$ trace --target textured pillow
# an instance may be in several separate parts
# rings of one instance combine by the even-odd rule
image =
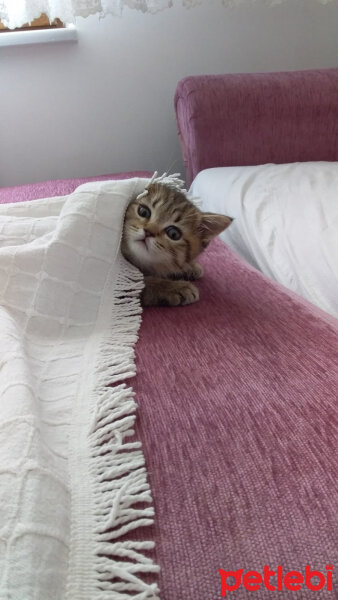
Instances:
[[[229,167],[209,169],[198,173],[190,189],[191,195],[201,197],[203,210],[223,213],[235,218],[234,222],[220,237],[243,258],[252,265],[329,313],[338,317],[338,162],[309,162],[278,165],[270,164],[248,167]]]

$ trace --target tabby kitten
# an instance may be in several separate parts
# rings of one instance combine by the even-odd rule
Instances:
[[[131,202],[126,212],[121,250],[125,258],[141,270],[145,275],[145,286],[141,298],[143,306],[165,305],[170,306],[185,305],[195,302],[199,299],[198,289],[189,281],[199,279],[203,273],[202,267],[193,261],[204,250],[212,238],[219,234],[231,224],[232,219],[223,215],[202,212],[189,200],[183,192],[164,183],[150,183],[146,195]]]

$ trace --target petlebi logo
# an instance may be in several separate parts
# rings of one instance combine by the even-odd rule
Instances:
[[[265,565],[262,573],[252,570],[245,572],[243,568],[235,571],[227,571],[223,569],[219,569],[219,573],[221,578],[221,596],[226,597],[228,592],[236,592],[240,587],[244,587],[247,591],[256,591],[262,588],[272,591],[281,591],[286,590],[291,591],[295,591],[306,588],[312,591],[317,592],[324,589],[332,592],[332,579],[333,565],[329,563],[325,566],[326,570],[324,573],[317,570],[312,570],[310,566],[306,564],[304,573],[294,570],[284,572],[283,567],[279,564],[275,570]],[[231,594],[231,598],[236,598],[236,594]]]

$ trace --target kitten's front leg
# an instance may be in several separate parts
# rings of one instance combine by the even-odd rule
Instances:
[[[186,279],[191,280],[191,281],[200,279],[203,275],[203,270],[202,266],[197,263],[192,263],[188,265],[187,264],[187,269],[184,269],[184,279]]]
[[[179,280],[183,279],[189,281],[194,281],[200,279],[203,275],[203,271],[204,273],[202,266],[197,263],[192,263],[184,266],[181,273],[176,273],[171,276],[172,279]]]
[[[145,278],[145,287],[141,296],[141,301],[143,306],[175,306],[191,304],[199,300],[199,293],[197,288],[190,282],[180,280],[178,281],[147,276]]]

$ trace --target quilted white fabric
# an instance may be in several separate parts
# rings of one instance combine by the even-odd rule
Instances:
[[[142,551],[152,549],[152,543],[128,540],[128,533],[137,527],[152,523],[153,511],[140,443],[132,441],[135,405],[132,390],[120,381],[134,374],[133,351],[140,322],[139,295],[143,285],[142,274],[124,260],[119,250],[124,213],[130,199],[143,191],[148,180],[131,180],[84,184],[69,196],[0,206],[0,511],[0,600],[115,600],[125,598],[157,598],[157,585],[142,581],[142,573],[157,572],[157,566]]]

